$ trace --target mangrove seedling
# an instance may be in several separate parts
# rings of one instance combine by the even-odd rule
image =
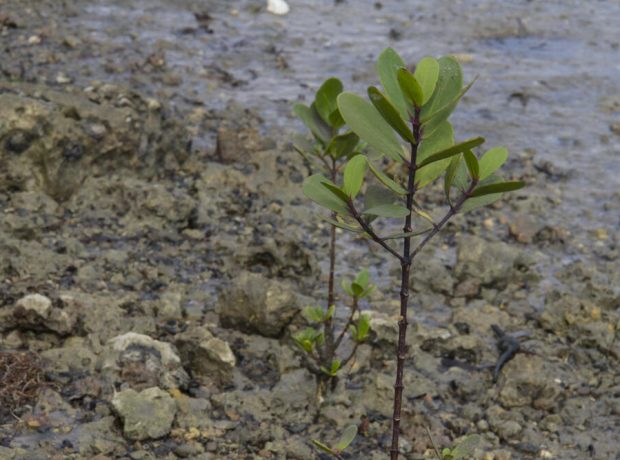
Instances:
[[[325,306],[308,306],[304,311],[304,316],[312,326],[300,331],[293,338],[304,354],[308,368],[318,376],[321,383],[332,380],[338,373],[354,356],[358,345],[367,338],[370,323],[367,315],[359,314],[359,301],[370,294],[375,287],[369,282],[369,272],[363,269],[353,281],[343,280],[341,286],[350,299],[348,303],[349,312],[348,319],[339,331],[334,320],[336,309],[335,277],[336,259],[336,228],[344,226],[336,211],[332,210],[330,217],[324,217],[330,228],[329,249],[329,273]],[[349,159],[359,154],[362,146],[358,135],[346,128],[337,105],[337,98],[343,91],[343,84],[337,78],[330,78],[320,86],[311,105],[296,104],[293,110],[313,135],[313,142],[309,145],[295,147],[316,174],[311,176],[304,185],[304,191],[320,187],[323,179],[335,182],[339,180],[342,169]],[[338,350],[348,332],[355,343],[347,357],[338,358]],[[325,199],[332,200],[330,191],[324,190]]]
[[[346,230],[367,238],[380,246],[400,264],[400,311],[399,315],[390,453],[391,460],[398,459],[404,370],[407,355],[406,340],[409,312],[410,280],[413,262],[422,250],[453,216],[493,203],[506,192],[517,190],[525,185],[520,181],[505,181],[496,172],[508,159],[508,150],[504,147],[494,147],[481,154],[476,151],[485,141],[479,136],[456,142],[453,128],[448,119],[473,82],[464,86],[461,66],[453,56],[437,58],[429,56],[422,58],[411,72],[397,53],[389,47],[380,54],[376,65],[382,90],[372,86],[367,90],[368,100],[350,92],[340,92],[337,98],[338,113],[353,133],[368,144],[369,150],[363,153],[351,148],[341,178],[316,174],[305,180],[304,189],[306,195],[321,206],[332,212],[332,221]],[[442,176],[446,205],[445,209],[431,210],[424,209],[415,194]],[[401,219],[402,231],[396,234],[379,235],[375,219]],[[369,172],[374,178],[373,184],[365,185]],[[316,120],[316,109],[312,118],[306,113],[306,119]],[[325,135],[317,131],[314,137]]]

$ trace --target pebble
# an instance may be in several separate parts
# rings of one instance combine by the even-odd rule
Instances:
[[[289,13],[290,9],[289,5],[283,0],[267,0],[267,11],[275,15],[285,15]]]
[[[31,35],[27,40],[28,44],[32,45],[36,45],[41,43],[42,39],[41,36],[37,35]]]
[[[61,84],[69,84],[73,82],[73,79],[65,74],[61,72],[59,73],[58,73],[55,80],[56,80],[56,83]]]

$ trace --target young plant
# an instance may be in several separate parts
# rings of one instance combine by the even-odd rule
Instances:
[[[455,143],[453,127],[448,119],[462,97],[474,83],[464,85],[461,67],[455,58],[448,56],[437,59],[427,56],[420,60],[411,74],[400,56],[389,47],[378,58],[377,69],[383,90],[370,86],[367,100],[352,93],[341,92],[337,98],[337,106],[343,120],[357,136],[368,144],[372,151],[364,154],[352,150],[339,182],[336,177],[312,176],[304,182],[304,192],[311,199],[332,212],[332,221],[347,230],[369,238],[397,260],[401,267],[399,328],[396,355],[397,364],[394,392],[390,459],[397,460],[399,453],[399,435],[400,431],[404,365],[407,356],[406,341],[411,270],[416,256],[455,214],[487,205],[499,199],[503,193],[519,189],[525,185],[519,181],[504,181],[496,172],[507,159],[508,151],[503,147],[495,147],[478,156],[474,150],[485,142],[480,136]],[[418,191],[440,177],[444,177],[443,184],[447,208],[441,213],[426,211],[414,197]],[[391,235],[379,235],[373,221],[379,218],[402,219],[402,232]],[[390,174],[383,168],[386,163],[394,170],[401,171],[403,176]],[[368,171],[375,177],[374,184],[364,187]],[[364,199],[359,196],[365,188]],[[397,247],[392,241],[401,242]]]
[[[335,281],[336,247],[336,228],[344,225],[339,219],[337,212],[333,210],[329,218],[324,218],[330,226],[329,257],[329,275],[325,308],[318,306],[309,306],[304,311],[305,318],[313,325],[292,337],[305,354],[308,367],[319,376],[322,383],[332,379],[354,357],[358,344],[366,339],[369,329],[369,317],[358,312],[360,300],[368,295],[375,288],[369,282],[368,271],[362,270],[353,282],[343,281],[342,287],[351,299],[349,304],[350,312],[348,319],[338,335],[334,320],[336,306]],[[311,105],[298,104],[294,105],[294,112],[312,133],[314,144],[304,147],[294,146],[316,173],[308,178],[304,185],[304,192],[307,187],[315,188],[325,181],[336,182],[345,163],[360,152],[361,145],[359,137],[346,128],[337,105],[337,96],[343,92],[342,82],[335,78],[330,78],[323,83],[315,95],[315,99]],[[345,336],[350,331],[355,344],[350,354],[342,360],[337,357],[338,350]],[[324,195],[327,200],[333,200],[329,191],[325,190]]]
[[[480,442],[481,438],[478,434],[469,435],[464,438],[453,448],[444,448],[440,452],[435,443],[430,430],[426,428],[429,437],[437,460],[459,460],[471,455]]]
[[[337,459],[342,460],[341,453],[352,443],[356,436],[358,431],[356,425],[349,425],[344,431],[339,441],[334,446],[330,447],[323,443],[317,440],[312,440],[312,442],[316,447],[325,452],[331,455]]]

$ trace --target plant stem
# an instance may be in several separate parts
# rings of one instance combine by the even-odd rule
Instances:
[[[390,449],[390,460],[397,460],[399,453],[399,443],[402,397],[404,386],[403,381],[404,365],[407,349],[406,344],[407,316],[409,293],[409,283],[412,261],[410,256],[412,235],[404,237],[403,254],[401,261],[400,317],[398,322],[399,326],[396,379],[394,387],[394,394],[392,428],[392,441]],[[413,135],[415,142],[411,143],[411,159],[408,169],[408,177],[406,206],[409,211],[402,231],[407,234],[412,233],[412,212],[415,189],[415,177],[417,166],[417,155],[421,132],[420,119],[420,110],[416,108],[411,121]]]
[[[334,291],[335,262],[336,252],[336,227],[331,224],[330,233],[329,262],[329,274],[327,300],[327,311],[333,305],[335,300]],[[324,335],[325,339],[324,358],[327,363],[332,363],[336,350],[334,343],[333,314],[332,316],[324,322]],[[332,158],[330,170],[331,178],[332,182],[335,182],[337,173],[336,164],[335,160]],[[332,213],[332,219],[336,220],[336,213]]]
[[[336,339],[334,346],[337,350],[351,324],[353,323],[354,316],[358,309],[358,299],[355,297],[353,297],[353,303],[351,307],[351,312],[349,317],[344,327]]]
[[[451,206],[449,210],[439,223],[435,225],[432,230],[418,245],[411,253],[409,257],[411,261],[416,257],[425,246],[443,227],[449,220],[452,217],[458,212],[465,201],[469,198],[471,193],[479,182],[476,180],[472,180],[469,187],[459,198],[455,204]]]
[[[382,238],[377,235],[372,228],[361,216],[355,207],[353,202],[350,199],[348,205],[351,216],[359,223],[362,228],[368,235],[371,239],[381,246],[387,251],[402,262],[402,258],[400,254],[385,242],[385,238]]]

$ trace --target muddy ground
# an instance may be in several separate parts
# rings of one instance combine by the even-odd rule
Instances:
[[[616,63],[620,45],[616,30],[620,9],[616,2],[443,2],[291,1],[291,13],[281,18],[268,14],[262,1],[135,0],[9,0],[0,3],[0,336],[0,459],[321,459],[308,440],[333,441],[347,424],[360,424],[363,431],[344,458],[386,459],[395,356],[398,266],[367,242],[340,235],[340,276],[351,276],[359,266],[369,266],[379,287],[363,307],[373,315],[373,333],[333,392],[317,402],[315,380],[302,364],[289,336],[304,325],[299,308],[324,298],[327,230],[299,189],[308,170],[292,150],[291,141],[302,129],[290,112],[293,101],[307,100],[325,77],[335,75],[356,92],[374,80],[373,62],[383,47],[394,46],[410,63],[427,54],[457,53],[468,76],[481,75],[454,117],[458,138],[478,133],[512,150],[507,173],[530,184],[492,208],[457,217],[426,252],[414,274],[402,444],[403,459],[433,458],[425,426],[440,446],[448,446],[469,433],[482,435],[472,459],[620,459],[617,437],[620,424],[618,218],[619,212],[620,88]],[[489,368],[498,358],[492,324],[522,338],[522,351],[504,367],[496,383]],[[431,189],[420,200],[432,209],[441,194]]]

